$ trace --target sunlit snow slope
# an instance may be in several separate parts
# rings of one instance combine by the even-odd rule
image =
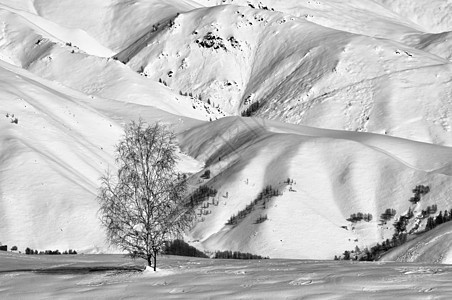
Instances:
[[[122,133],[122,126],[131,119],[143,118],[151,122],[160,120],[182,126],[187,126],[195,121],[164,112],[152,107],[90,97],[38,78],[27,72],[0,61],[0,93],[2,101],[0,113],[0,220],[0,239],[2,243],[15,244],[21,248],[28,246],[41,249],[63,249],[76,248],[86,251],[106,250],[105,240],[96,215],[98,207],[96,199],[99,178],[106,169],[114,167],[113,148]],[[191,171],[190,165],[197,169],[197,164],[184,163],[184,171]]]
[[[218,189],[218,196],[210,203],[219,202],[218,206],[208,205],[209,214],[203,214],[202,221],[191,232],[191,239],[199,242],[208,250],[233,248],[242,251],[257,252],[271,257],[332,258],[342,250],[365,246],[392,236],[393,228],[389,225],[380,225],[379,217],[388,208],[397,209],[397,217],[407,212],[410,207],[417,213],[428,205],[436,204],[440,207],[448,207],[452,183],[452,153],[449,148],[375,135],[319,130],[254,119],[226,118],[212,124],[199,126],[184,133],[182,141],[183,149],[199,160],[206,161],[206,169],[210,169],[212,180],[201,179],[204,170],[198,173],[198,181]],[[252,202],[268,184],[282,192],[282,196],[272,197],[265,206],[261,203],[255,206],[252,212],[237,225],[225,225],[230,217]],[[432,192],[415,207],[408,201],[412,194],[412,190],[416,184],[430,185]],[[368,223],[364,222],[354,225],[345,220],[354,212],[371,213],[375,219]],[[257,224],[259,216],[268,216],[267,221]],[[294,180],[294,184],[286,184],[287,178]]]
[[[127,49],[119,53],[117,57],[135,70],[141,70],[150,78],[163,81],[176,91],[192,93],[204,101],[214,103],[230,114],[241,114],[254,105],[258,105],[250,115],[292,123],[325,128],[379,133],[443,145],[452,145],[452,131],[450,121],[452,109],[451,94],[452,71],[448,53],[433,45],[433,53],[425,51],[439,39],[426,44],[426,37],[416,30],[401,35],[411,43],[405,44],[398,41],[360,35],[324,27],[304,19],[276,11],[229,5],[195,10],[180,15],[144,35]]]

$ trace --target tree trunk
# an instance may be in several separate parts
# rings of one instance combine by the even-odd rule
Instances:
[[[152,266],[152,256],[151,255],[147,255],[147,260],[149,268],[150,267]]]
[[[156,261],[157,251],[154,251],[154,271],[156,271]]]

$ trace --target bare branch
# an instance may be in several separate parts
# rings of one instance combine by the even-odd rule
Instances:
[[[100,207],[101,222],[106,229],[108,241],[135,257],[141,257],[149,260],[161,251],[165,242],[180,235],[190,224],[194,211],[183,203],[186,186],[185,180],[180,180],[175,168],[177,161],[177,147],[175,135],[165,126],[158,123],[150,126],[140,120],[136,122],[131,122],[126,126],[124,135],[116,147],[116,161],[118,169],[115,176],[108,173],[101,178],[101,185],[98,196]]]

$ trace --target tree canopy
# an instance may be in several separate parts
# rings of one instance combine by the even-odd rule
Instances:
[[[157,123],[150,125],[141,120],[137,122],[133,121],[126,125],[124,135],[116,147],[116,157],[117,173],[107,172],[101,179],[101,185],[98,196],[100,217],[101,223],[105,225],[108,241],[134,257],[140,257],[146,259],[149,266],[156,268],[157,254],[162,251],[166,241],[176,238],[188,227],[192,219],[193,212],[191,207],[185,203],[185,195],[186,183],[183,176],[176,171],[177,155],[177,149],[176,136],[167,126]]]

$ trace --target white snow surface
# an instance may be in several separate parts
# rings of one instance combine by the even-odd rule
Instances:
[[[142,299],[298,299],[394,299],[449,299],[451,294],[452,267],[448,265],[409,263],[358,263],[329,261],[283,260],[220,260],[172,257],[159,258],[160,267],[156,273],[149,271],[142,272],[137,270],[141,262],[126,259],[116,255],[38,256],[30,256],[0,253],[0,292],[3,299],[87,299],[121,299],[125,298]]]
[[[179,138],[181,151],[179,169],[190,174],[190,190],[204,184],[219,190],[216,198],[199,207],[199,222],[186,232],[186,237],[191,244],[205,250],[234,250],[278,258],[330,259],[346,250],[370,246],[392,236],[393,227],[379,225],[379,216],[388,208],[397,209],[397,217],[411,209],[418,213],[428,205],[437,204],[440,210],[452,208],[452,121],[451,14],[449,0],[419,1],[360,0],[278,1],[180,1],[176,0],[22,1],[0,0],[0,220],[0,241],[5,244],[38,249],[75,249],[86,253],[111,252],[98,220],[96,195],[100,177],[107,169],[114,170],[114,146],[121,136],[124,123],[141,117],[148,122],[160,121],[172,125]],[[224,225],[230,217],[246,207],[269,184],[283,193],[263,206],[259,205],[236,226]],[[408,201],[415,185],[430,185],[431,191],[415,207]],[[374,220],[354,225],[346,221],[351,213],[372,213]],[[252,118],[237,117],[257,101],[259,105]],[[211,170],[211,179],[200,178],[206,170]],[[441,253],[449,253],[450,245],[441,245]],[[268,220],[257,224],[256,220],[265,214]],[[285,183],[288,177],[295,181],[291,186]],[[449,254],[440,262],[450,262]]]
[[[283,124],[277,122],[238,117],[221,119],[212,124],[199,126],[182,134],[181,144],[185,151],[199,160],[206,161],[206,169],[210,169],[212,178],[207,182],[199,177],[198,181],[218,189],[218,195],[213,202],[219,201],[219,206],[209,205],[210,214],[203,216],[202,221],[193,228],[189,235],[192,241],[200,241],[199,246],[211,251],[231,249],[280,258],[312,258],[319,259],[332,258],[341,249],[354,249],[356,245],[362,249],[376,241],[383,240],[392,236],[392,227],[379,225],[379,216],[388,208],[396,209],[399,216],[412,208],[417,212],[429,205],[436,204],[440,207],[447,207],[452,186],[450,181],[452,174],[450,148],[430,145],[391,137],[359,133],[323,130]],[[239,225],[224,225],[232,215],[243,209],[269,184],[279,189],[284,195],[272,199],[265,209],[259,204]],[[432,190],[418,206],[412,207],[409,201],[413,182],[429,185]],[[375,218],[369,223],[354,225],[345,221],[354,212],[371,213]],[[260,224],[255,221],[262,215],[268,215],[268,220]],[[290,187],[283,182],[289,177],[296,183]]]
[[[155,80],[163,80],[173,89],[191,93],[218,106],[227,114],[239,114],[258,101],[260,105],[253,115],[269,119],[310,126],[342,130],[372,132],[443,145],[452,145],[451,114],[451,83],[452,71],[447,48],[448,42],[413,29],[409,32],[401,31],[392,26],[390,31],[400,33],[400,39],[380,38],[321,26],[303,18],[275,11],[253,9],[249,7],[227,5],[199,9],[183,13],[142,37],[116,56],[134,70],[142,70],[149,77]],[[356,15],[357,20],[363,20],[363,16]]]

